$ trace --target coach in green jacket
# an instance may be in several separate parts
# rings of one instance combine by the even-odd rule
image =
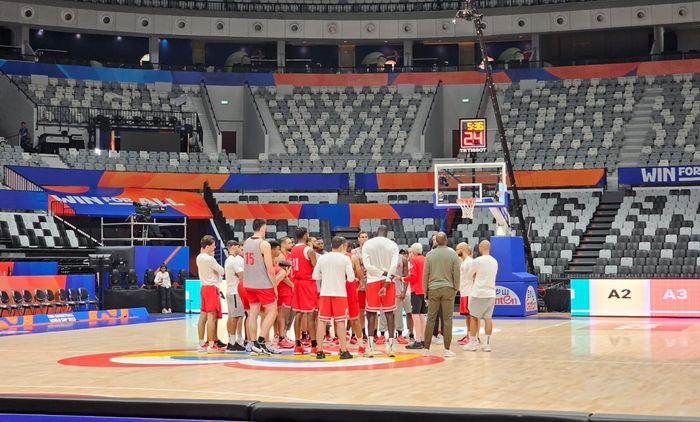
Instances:
[[[460,285],[460,260],[455,251],[447,246],[447,235],[443,232],[439,232],[436,236],[437,247],[428,253],[425,260],[423,275],[423,285],[428,305],[428,318],[425,336],[425,349],[429,350],[432,337],[432,332],[439,310],[443,315],[444,358],[451,358],[456,356],[450,349],[452,334],[452,319],[455,295]]]

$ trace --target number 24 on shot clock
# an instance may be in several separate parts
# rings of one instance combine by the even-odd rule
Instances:
[[[468,153],[475,152],[487,152],[487,123],[485,118],[470,118],[468,119],[460,119],[460,152]]]

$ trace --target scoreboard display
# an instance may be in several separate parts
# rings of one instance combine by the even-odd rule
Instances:
[[[460,152],[466,153],[485,152],[487,151],[487,121],[483,118],[469,118],[465,119],[460,119]]]
[[[571,284],[571,316],[631,316],[654,317],[700,317],[700,279],[572,279]]]

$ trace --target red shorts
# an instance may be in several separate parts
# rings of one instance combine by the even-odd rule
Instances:
[[[470,314],[468,306],[468,298],[468,296],[460,297],[459,313],[462,315],[468,315]]]
[[[318,319],[328,323],[331,319],[337,322],[345,322],[348,318],[348,299],[345,297],[325,296],[321,296],[319,303],[320,307]]]
[[[244,310],[248,310],[250,309],[250,305],[248,299],[247,290],[243,285],[242,283],[239,283],[238,288],[238,294],[240,298],[243,305]]]
[[[348,307],[348,313],[349,319],[355,319],[359,318],[360,302],[359,304],[357,285],[359,284],[356,282],[346,282],[347,301]]]
[[[358,290],[357,295],[358,299],[359,307],[361,310],[364,310],[366,306],[366,291],[364,290]]]
[[[286,293],[284,294],[278,294],[277,304],[278,308],[281,307],[291,308],[292,306],[292,294]]]
[[[319,294],[315,280],[295,280],[295,286],[293,298],[293,310],[300,312],[312,312],[318,310]]]
[[[385,283],[381,280],[376,282],[368,283],[366,286],[366,310],[370,312],[379,312],[381,307],[381,309],[386,312],[393,311],[397,308],[396,297],[396,288],[393,282],[388,284],[384,296],[379,296],[379,291]]]
[[[200,298],[201,300],[200,311],[208,313],[211,312],[216,312],[217,318],[222,318],[222,308],[219,293],[218,287],[211,285],[200,286]]]
[[[277,299],[273,288],[266,288],[262,289],[254,288],[246,288],[248,301],[251,305],[254,304],[260,303],[262,307],[272,304],[276,303]]]

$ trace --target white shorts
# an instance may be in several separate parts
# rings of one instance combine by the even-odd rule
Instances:
[[[226,298],[228,310],[228,315],[230,318],[237,317],[243,317],[245,314],[245,310],[241,299],[239,295],[235,294],[227,294]]]
[[[495,304],[495,297],[489,298],[469,297],[469,314],[473,317],[481,319],[491,319],[493,315]]]

